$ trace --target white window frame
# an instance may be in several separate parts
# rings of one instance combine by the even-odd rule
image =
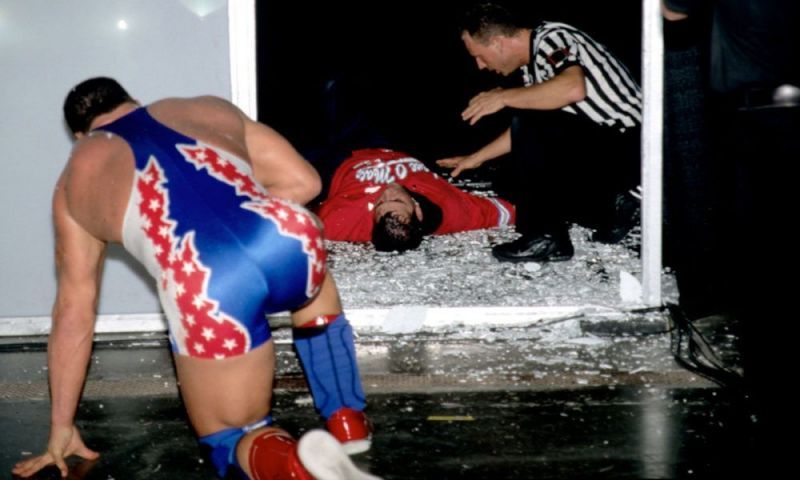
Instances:
[[[655,308],[662,304],[662,269],[663,95],[663,38],[660,0],[643,0],[642,57],[642,82],[644,98],[641,153],[642,183],[642,292],[641,305]],[[360,309],[347,313],[354,327],[379,327],[387,317],[400,314],[424,316],[423,326],[441,326],[457,318],[469,324],[489,323],[507,325],[527,324],[556,317],[573,315],[580,312],[596,315],[613,315],[621,313],[611,308],[605,309],[594,306],[508,307],[435,308],[399,306],[393,309]],[[255,0],[228,0],[231,93],[231,101],[252,118],[257,120],[256,22]],[[166,331],[166,322],[162,314],[112,314],[99,316],[96,327],[97,333],[146,332]],[[50,331],[50,316],[17,318],[0,318],[0,336],[45,335]]]
[[[251,118],[257,119],[257,79],[256,46],[256,21],[255,0],[229,0],[228,5],[229,33],[229,46],[231,93],[231,101],[241,109]]]
[[[662,225],[663,169],[663,38],[660,0],[643,0],[642,11],[642,56],[643,120],[641,132],[641,175],[643,192],[642,205],[642,239],[641,260],[642,304],[651,308],[662,305]],[[253,118],[257,118],[255,15],[255,0],[229,0],[231,81],[233,102]]]
[[[663,21],[660,0],[643,0],[642,11],[642,85],[644,97],[641,151],[642,179],[643,194],[642,203],[642,304],[653,307],[662,305],[662,285],[661,280],[662,262],[663,139],[664,47],[662,25]]]

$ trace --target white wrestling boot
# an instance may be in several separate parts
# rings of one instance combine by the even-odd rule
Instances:
[[[380,480],[382,478],[360,471],[353,463],[338,440],[326,431],[319,429],[314,429],[303,435],[298,442],[298,455],[301,462],[308,472],[318,480]]]

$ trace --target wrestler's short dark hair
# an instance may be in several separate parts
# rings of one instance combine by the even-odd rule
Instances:
[[[123,103],[135,101],[116,80],[105,77],[95,77],[84,81],[75,86],[68,94],[63,105],[65,120],[72,133],[87,133],[92,122],[97,116],[107,113]]]
[[[395,213],[386,213],[373,225],[372,234],[372,242],[376,250],[381,251],[396,251],[401,253],[405,251],[417,248],[421,243],[423,237],[422,224],[414,213],[411,214],[410,222],[404,223]]]
[[[526,25],[522,24],[510,9],[502,5],[489,2],[480,2],[467,9],[462,16],[460,24],[462,33],[464,30],[474,39],[479,42],[484,43],[488,41],[493,35],[500,35],[508,37],[513,36]]]

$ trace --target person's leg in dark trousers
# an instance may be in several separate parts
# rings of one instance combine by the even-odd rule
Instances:
[[[712,151],[712,125],[707,87],[708,80],[704,67],[709,61],[705,45],[708,36],[706,22],[688,19],[680,22],[665,22],[665,126],[664,193],[664,261],[674,270],[680,294],[680,306],[690,321],[711,315],[730,313],[730,306],[724,303],[724,283],[731,276],[723,273],[724,257],[720,254],[721,226],[725,224],[723,213],[730,203],[723,200],[723,185],[730,189],[732,182],[723,175],[732,163],[726,155],[714,155]]]
[[[743,362],[745,381],[753,403],[756,450],[764,466],[783,473],[793,453],[793,444],[784,440],[794,434],[797,417],[796,402],[788,389],[796,375],[798,326],[796,297],[798,264],[793,230],[796,223],[798,164],[800,160],[800,107],[786,107],[758,108],[749,111],[739,110],[730,113],[730,159],[736,166],[736,222],[729,238],[732,248],[728,259],[736,274],[732,300],[743,323]]]
[[[586,167],[587,174],[581,177],[583,184],[578,186],[583,195],[579,195],[571,217],[577,223],[596,230],[591,237],[592,241],[610,244],[620,243],[633,227],[641,224],[640,196],[638,190],[640,183],[641,161],[641,131],[639,127],[629,128],[624,132],[614,129],[593,125],[594,142],[597,146],[585,154],[596,160]]]
[[[614,129],[602,127],[580,116],[561,111],[517,111],[513,118],[511,127],[512,151],[502,166],[498,189],[517,206],[517,230],[523,236],[511,243],[496,246],[492,252],[500,261],[557,261],[571,258],[573,250],[568,231],[570,221],[575,218],[582,223],[607,224],[613,215],[614,196],[618,193],[638,184],[638,134],[632,130],[623,134]]]

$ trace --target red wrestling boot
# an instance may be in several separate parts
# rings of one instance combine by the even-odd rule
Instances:
[[[369,421],[363,412],[344,407],[336,411],[327,419],[326,426],[328,430],[342,445],[346,453],[350,455],[364,452],[369,450],[371,446],[371,438],[372,428]]]
[[[298,450],[297,441],[282,432],[272,430],[264,433],[254,439],[249,452],[249,466],[254,480],[315,480],[304,467],[298,456]]]

